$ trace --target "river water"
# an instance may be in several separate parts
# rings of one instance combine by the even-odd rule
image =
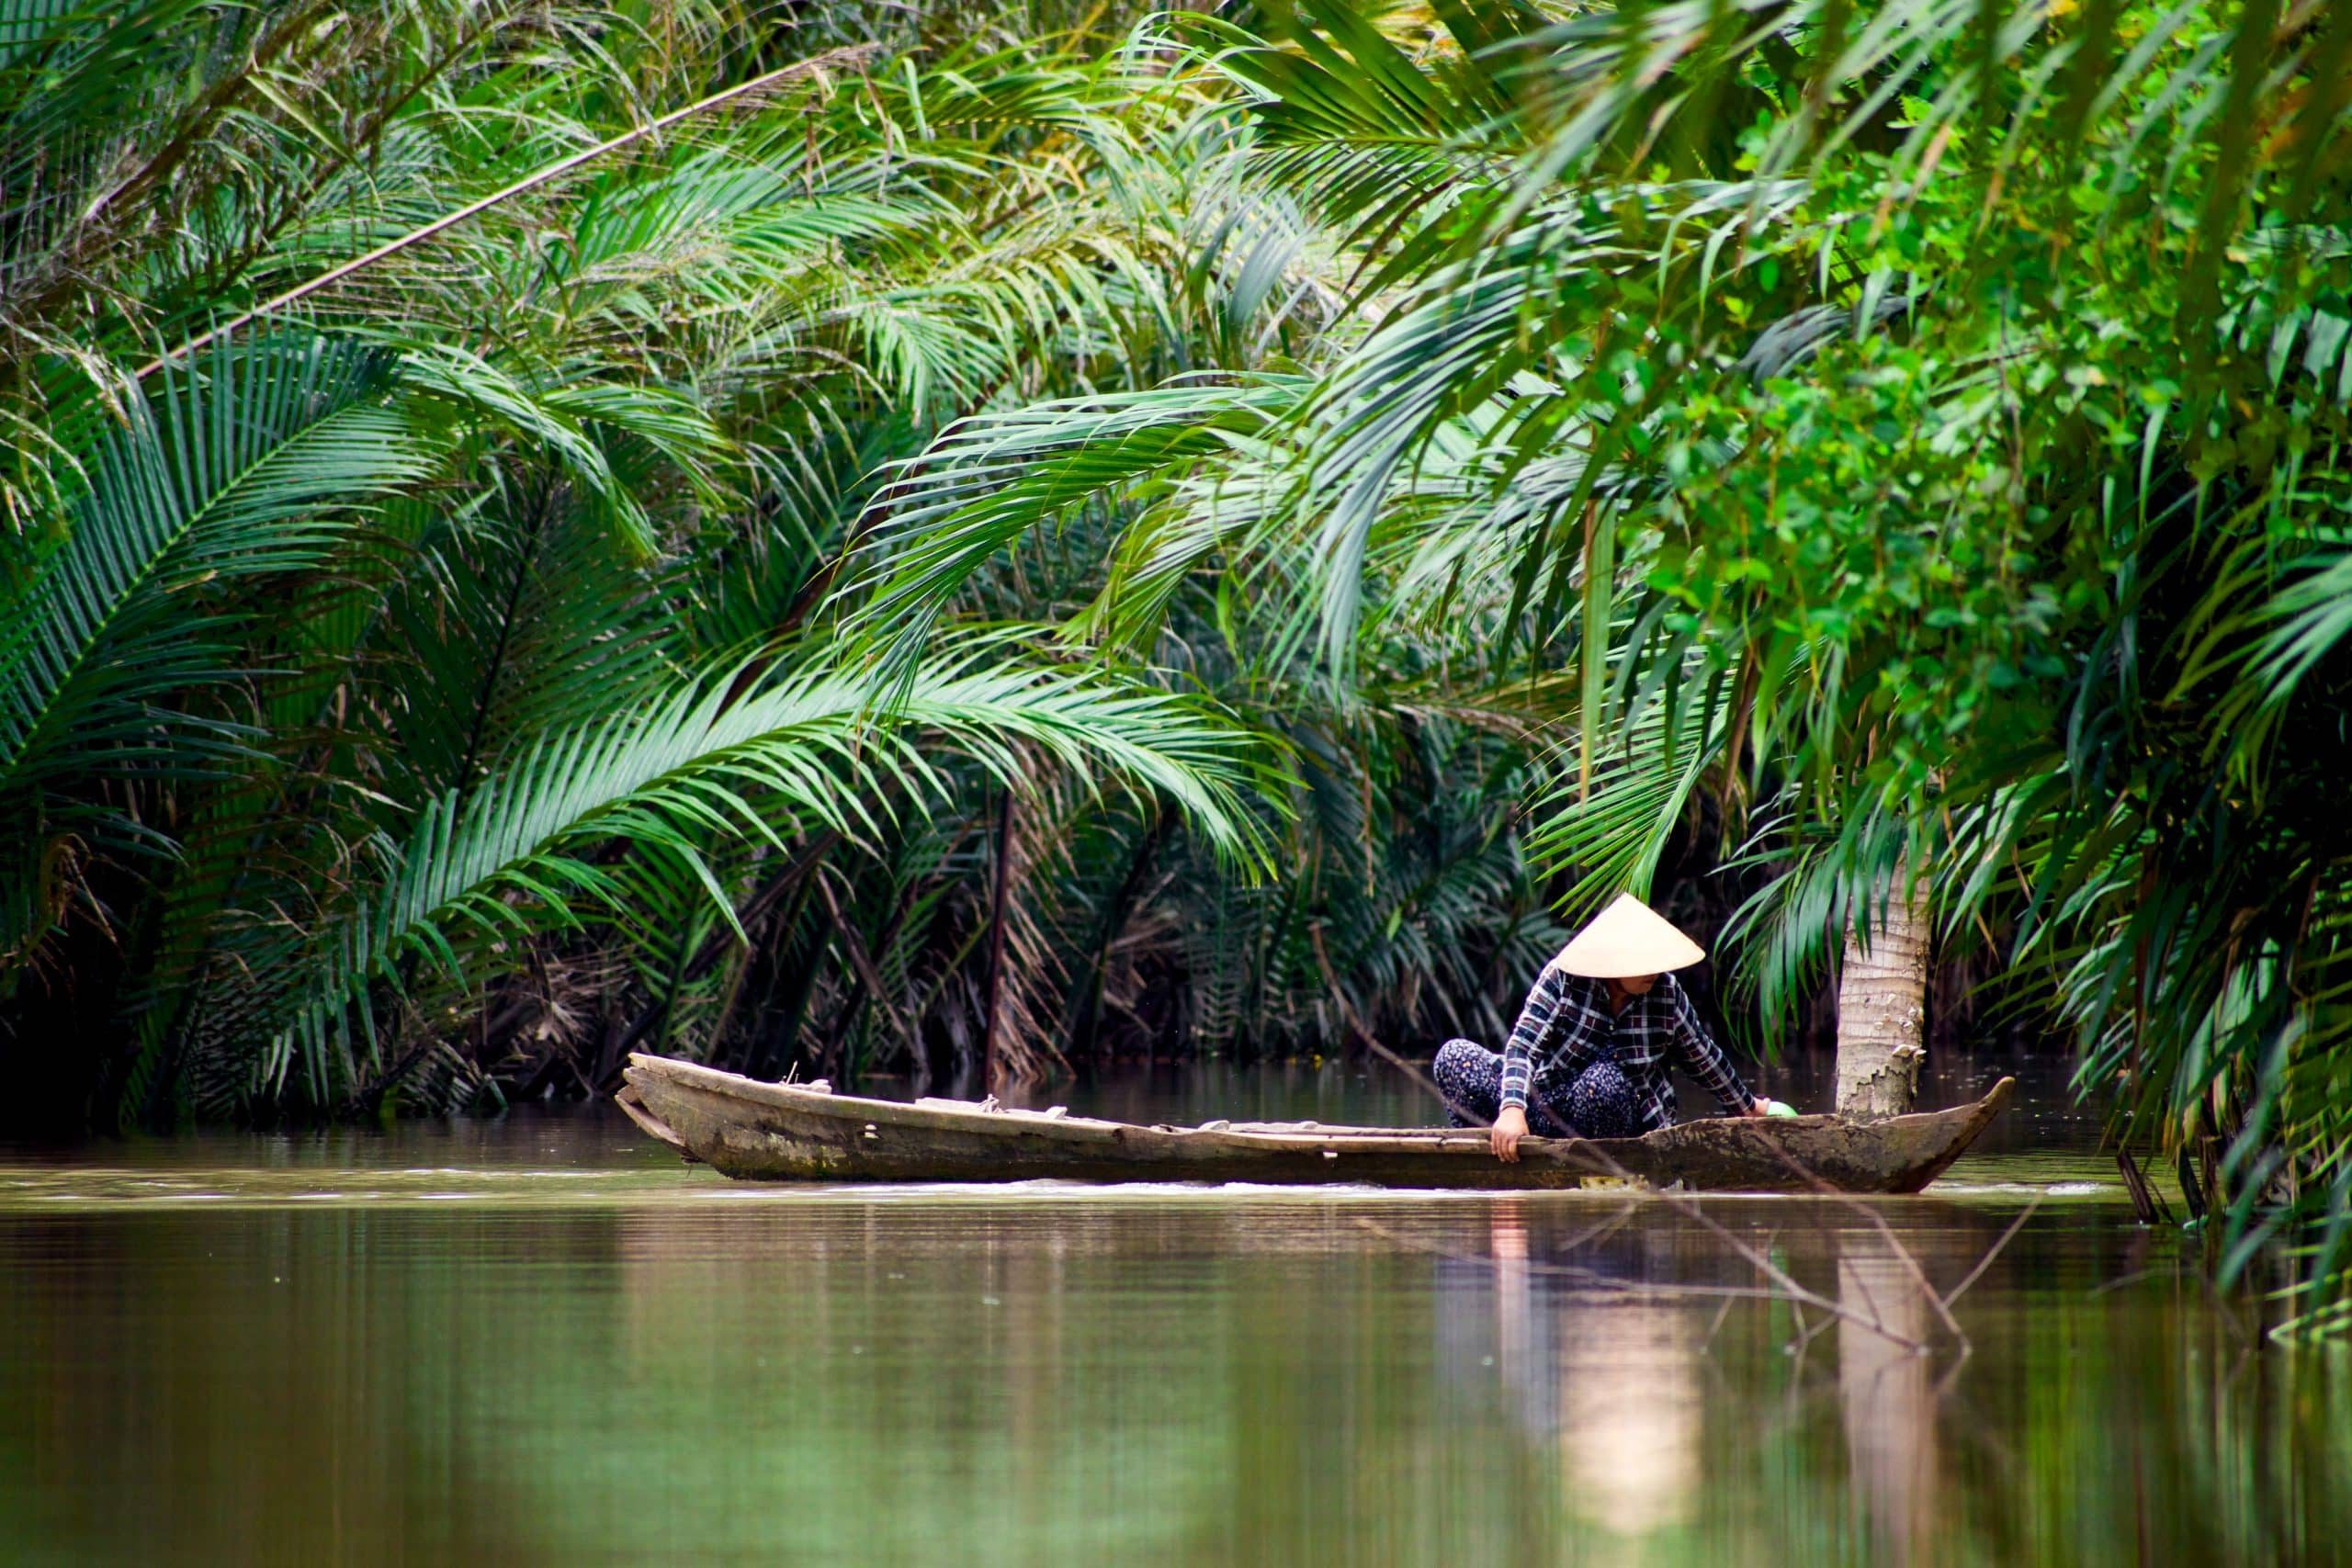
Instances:
[[[0,1150],[0,1558],[9,1562],[371,1562],[1293,1563],[2327,1562],[2352,1556],[2352,1351],[2268,1343],[2260,1299],[2208,1290],[2197,1237],[2138,1226],[2088,1122],[2043,1069],[1996,1135],[1922,1198],[1872,1201],[1086,1188],[797,1190],[738,1185],[678,1162],[606,1111],[287,1136],[198,1136],[50,1152]],[[1213,1115],[1426,1120],[1405,1083],[1334,1066],[1124,1081],[1065,1094],[1075,1108],[1157,1121]],[[1992,1069],[1974,1063],[1929,1086],[1939,1104],[1979,1090]]]

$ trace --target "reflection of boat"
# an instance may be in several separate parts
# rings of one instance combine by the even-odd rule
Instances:
[[[628,1069],[622,1106],[648,1133],[733,1178],[756,1179],[993,1182],[1044,1179],[1093,1181],[1241,1181],[1281,1184],[1367,1183],[1408,1188],[1559,1189],[1623,1179],[1702,1190],[1909,1192],[1923,1189],[1973,1141],[2008,1100],[2014,1081],[2005,1077],[1974,1105],[1865,1122],[1822,1115],[1788,1119],[1700,1120],[1623,1140],[1524,1140],[1517,1164],[1501,1164],[1488,1151],[1485,1132],[1441,1128],[1386,1129],[1211,1122],[1200,1127],[1146,1126],[936,1099],[903,1103],[832,1094],[824,1087],[767,1083],[662,1057],[635,1055]]]

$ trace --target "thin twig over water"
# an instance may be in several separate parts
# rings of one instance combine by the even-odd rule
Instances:
[[[2039,1195],[2020,1213],[1987,1252],[1961,1281],[1945,1297],[1946,1302],[1955,1301],[1974,1283],[2031,1216],[2038,1211],[2041,1199]]]

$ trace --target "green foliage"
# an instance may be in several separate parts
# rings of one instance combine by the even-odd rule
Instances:
[[[0,952],[29,953],[58,917],[73,862],[93,852],[168,852],[170,843],[109,788],[250,758],[254,728],[211,697],[239,682],[239,607],[219,602],[244,579],[314,571],[345,543],[368,500],[423,476],[433,455],[389,397],[386,356],[322,342],[232,345],[223,339],[197,375],[171,378],[87,455],[86,483],[63,543],[42,558],[0,642],[0,771],[14,865],[9,903],[0,915]]]
[[[628,928],[649,913],[646,881],[684,878],[699,884],[730,923],[733,906],[704,852],[711,840],[748,837],[783,853],[792,838],[826,830],[854,843],[888,835],[887,802],[921,812],[949,793],[940,749],[974,756],[1001,784],[1021,774],[1025,749],[1074,770],[1099,769],[1172,802],[1227,855],[1254,852],[1234,786],[1250,773],[1243,737],[1175,699],[1071,674],[980,662],[972,655],[920,669],[888,709],[876,706],[870,681],[813,666],[749,686],[740,670],[663,692],[641,705],[532,739],[478,784],[426,799],[379,876],[367,877],[291,952],[247,963],[262,983],[232,1003],[240,1029],[286,1016],[257,1071],[256,1097],[274,1096],[299,1055],[313,1101],[355,1077],[353,1021],[369,1008],[371,987],[421,969],[459,987],[495,964],[495,954],[537,931],[600,917]],[[628,861],[600,864],[625,846]]]
[[[1649,881],[1668,846],[1705,812],[1760,887],[1728,931],[1740,973],[1772,1021],[1815,992],[1827,956],[1924,886],[1949,955],[1999,954],[2003,996],[2074,1035],[2084,1091],[2107,1097],[2131,1131],[2228,1141],[2233,1270],[2270,1226],[2324,1213],[2312,1279],[2339,1269],[2352,1225],[2343,1065],[2352,1052],[2352,846],[2340,807],[2352,722],[2343,399],[2352,322],[2351,24],[2339,9],[1800,4],[1769,7],[1607,7],[1552,15],[1482,3],[1395,14],[1334,5],[1286,8],[1258,31],[1220,20],[1197,25],[1250,109],[1259,169],[1355,244],[1353,314],[1324,336],[1285,412],[1213,443],[1195,434],[1199,395],[1170,390],[1169,420],[1108,426],[1091,407],[1032,408],[941,446],[929,461],[978,474],[1020,450],[1019,486],[1117,484],[1133,507],[1117,558],[1218,566],[1243,583],[1220,605],[1268,672],[1379,710],[1399,638],[1424,637],[1452,691],[1545,690],[1577,727],[1542,836],[1571,905]],[[1145,625],[1118,576],[1072,633]],[[971,581],[968,559],[909,554],[942,604]]]
[[[1709,840],[1750,893],[1725,938],[1768,1034],[1817,993],[1829,956],[1925,888],[1946,955],[1999,966],[2001,999],[2064,1028],[2129,1131],[2226,1142],[2232,1268],[2290,1224],[2317,1280],[2352,1257],[2352,545],[2344,404],[2352,378],[2352,22],[2332,8],[1888,6],[1283,8],[1035,41],[962,11],[831,10],[796,41],[724,7],[661,6],[662,27],[418,0],[332,28],[292,8],[25,9],[0,36],[9,580],[4,742],[14,1035],[106,1038],[79,1092],[103,1112],[450,1102],[602,1081],[647,1040],[749,1067],[1045,1068],[1112,1038],[1153,1048],[1321,1051],[1366,1035],[1487,1032],[1567,915]],[[798,59],[811,68],[644,137],[636,127]],[[351,263],[355,271],[215,343],[203,333]]]
[[[1206,454],[1261,451],[1341,302],[1334,246],[1256,172],[1219,79],[1159,29],[1041,6],[1015,33],[995,11],[831,6],[792,29],[695,0],[634,12],[412,0],[390,8],[24,6],[0,17],[0,414],[10,429],[0,789],[11,875],[0,941],[0,1052],[21,1089],[11,1121],[436,1110],[612,1084],[624,1050],[652,1045],[762,1071],[1045,1069],[1075,1050],[1325,1050],[1363,1028],[1495,1027],[1528,952],[1557,938],[1532,896],[1510,823],[1525,749],[1425,678],[1434,643],[1389,647],[1399,701],[1377,710],[1336,701],[1288,644],[1241,623],[1210,571],[1221,544],[1173,503],[1153,550],[1109,551],[1153,482]],[[1105,618],[1075,636],[1037,628],[1092,602]]]
[[[1236,73],[1283,101],[1268,117],[1336,165],[1378,132],[1512,155],[1443,242],[1400,232],[1378,323],[1325,374],[1301,439],[1331,548],[1326,641],[1350,637],[1361,571],[1346,539],[1413,505],[1419,458],[1476,409],[1492,411],[1486,529],[1520,537],[1517,599],[1555,615],[1581,599],[1578,777],[1548,840],[1586,870],[1583,891],[1643,883],[1704,774],[1763,811],[1751,855],[1773,875],[1733,932],[1773,1012],[1807,989],[1830,936],[1871,931],[1900,866],[1926,878],[1951,952],[1990,940],[2007,955],[2013,996],[2041,999],[2078,1039],[2084,1085],[2170,1137],[2224,1136],[2239,1258],[2299,1193],[2329,1213],[2328,1248],[2345,1235],[2346,996],[2348,840],[2339,808],[2352,712],[2352,622],[2341,613],[2347,123],[2341,86],[2352,30],[2338,14],[2096,5],[2061,11],[1917,7],[1587,11],[1546,29],[1487,12],[1426,64],[1428,91],[1378,91],[1403,58],[1358,25],[1300,13],[1320,34],[1247,43]],[[1581,461],[1552,527],[1529,538],[1507,499],[1531,470],[1566,456]],[[1336,43],[1359,70],[1344,117],[1301,84]],[[1483,65],[1516,107],[1497,118],[1449,83]],[[1312,188],[1344,219],[1376,211],[1377,193],[1329,179]]]

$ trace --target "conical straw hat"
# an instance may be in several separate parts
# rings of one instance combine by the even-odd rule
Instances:
[[[1623,978],[1664,973],[1702,961],[1706,953],[1685,934],[1634,897],[1623,893],[1582,929],[1552,961],[1554,965],[1570,975],[1600,978]]]

